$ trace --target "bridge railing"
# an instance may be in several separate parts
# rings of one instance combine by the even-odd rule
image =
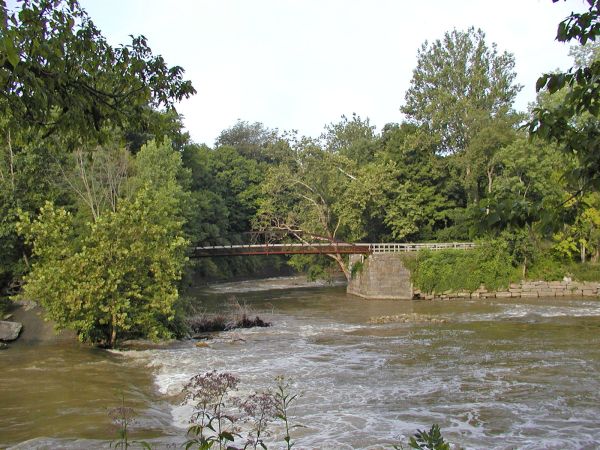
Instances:
[[[331,243],[318,242],[320,243],[280,243],[258,244],[238,244],[196,247],[192,248],[192,257],[229,256],[273,255],[310,254],[370,254],[369,244],[356,244],[337,242]]]
[[[321,242],[319,243],[283,243],[261,244],[240,244],[196,247],[192,249],[196,257],[211,256],[261,255],[278,254],[328,254],[332,253],[353,254],[394,253],[413,252],[425,249],[433,250],[454,249],[466,250],[474,248],[476,244],[459,242],[445,243],[365,243]]]
[[[334,247],[347,248],[367,246],[371,244],[355,243],[357,244],[339,242],[341,243],[282,243],[260,244],[239,244],[223,245],[209,246],[193,247],[198,250],[207,249],[235,249],[258,248],[293,248],[322,247],[327,248]]]
[[[457,249],[465,250],[475,248],[476,244],[471,242],[466,243],[462,242],[454,242],[450,243],[369,243],[370,253],[390,253],[411,252],[425,249],[432,250]]]

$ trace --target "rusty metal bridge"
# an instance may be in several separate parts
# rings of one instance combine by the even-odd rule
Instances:
[[[277,255],[312,254],[364,254],[413,252],[425,249],[432,250],[457,249],[473,249],[476,245],[470,242],[466,243],[459,242],[445,243],[357,243],[335,242],[304,243],[280,243],[242,244],[212,246],[192,247],[191,258],[232,256]]]

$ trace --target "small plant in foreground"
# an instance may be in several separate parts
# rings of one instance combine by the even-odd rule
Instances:
[[[212,448],[217,443],[219,449],[228,448],[227,442],[233,443],[237,435],[234,425],[237,417],[226,413],[226,398],[231,392],[236,390],[240,379],[229,373],[220,373],[213,371],[201,375],[197,375],[191,378],[184,388],[186,401],[192,401],[195,411],[191,419],[192,425],[188,430],[188,435],[195,436],[186,442],[186,450],[198,445],[198,449],[204,450]]]
[[[297,397],[297,394],[292,395],[290,392],[290,383],[282,376],[276,377],[277,389],[275,396],[277,403],[277,417],[282,420],[285,426],[285,430],[286,434],[284,438],[287,445],[287,449],[289,450],[294,446],[294,442],[291,440],[290,433],[290,429],[300,425],[290,427],[288,413],[290,405],[294,402]]]
[[[239,379],[233,374],[214,371],[195,376],[184,386],[185,402],[191,402],[194,410],[191,420],[192,424],[187,431],[189,439],[186,443],[185,449],[195,448],[205,450],[213,448],[226,449],[268,449],[264,438],[270,435],[268,425],[278,419],[283,422],[285,433],[283,439],[288,450],[294,446],[289,431],[298,425],[290,425],[289,416],[290,406],[298,396],[289,392],[290,384],[282,377],[276,377],[276,390],[272,391],[255,392],[244,398],[233,397],[232,393],[237,390]],[[235,443],[242,440],[242,431],[246,434],[245,442],[242,447],[237,447]]]
[[[418,450],[450,450],[450,446],[449,443],[445,442],[440,431],[439,425],[433,424],[430,430],[417,430],[417,433],[409,439],[409,447]],[[403,448],[402,446],[394,446],[394,449],[399,450]]]
[[[275,378],[275,390],[252,393],[243,399],[232,395],[238,389],[239,378],[231,373],[221,373],[213,371],[193,376],[184,388],[185,403],[191,402],[194,412],[190,418],[191,425],[187,431],[188,439],[185,444],[185,449],[208,450],[212,449],[227,450],[268,449],[265,437],[270,436],[269,425],[279,419],[284,429],[283,441],[287,450],[291,450],[295,445],[289,431],[303,425],[290,425],[289,410],[299,395],[291,393],[291,383],[281,375]],[[111,442],[110,447],[122,450],[128,449],[135,444],[145,449],[151,449],[150,445],[143,441],[130,441],[129,436],[129,427],[135,422],[133,409],[126,406],[123,397],[121,406],[110,410],[109,415],[118,428],[117,439]],[[444,441],[438,425],[434,424],[430,430],[419,430],[409,439],[409,448],[420,450],[450,450],[450,445]],[[401,444],[391,446],[397,450],[405,449]],[[241,433],[246,435],[244,443]]]
[[[135,421],[135,410],[132,408],[125,405],[124,395],[122,395],[121,402],[121,406],[113,408],[108,411],[108,414],[112,421],[117,427],[117,438],[110,443],[110,447],[113,448],[123,450],[128,449],[133,444],[139,444],[142,448],[151,449],[150,445],[146,442],[142,441],[129,441],[129,428]]]
[[[254,393],[239,405],[240,407],[252,423],[252,429],[248,435],[248,439],[244,448],[251,448],[256,449],[260,446],[263,449],[267,449],[266,445],[263,439],[267,432],[267,425],[277,417],[278,409],[277,397],[270,392]]]

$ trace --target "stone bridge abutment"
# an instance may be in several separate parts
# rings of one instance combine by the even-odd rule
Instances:
[[[411,281],[411,272],[405,267],[401,253],[375,253],[366,257],[363,255],[350,255],[350,267],[356,267],[352,272],[353,274],[347,286],[347,293],[370,299],[413,299],[413,289]]]

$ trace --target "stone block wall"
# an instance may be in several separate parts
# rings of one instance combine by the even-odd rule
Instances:
[[[562,281],[525,281],[518,283],[511,284],[508,289],[496,291],[488,291],[483,285],[474,292],[461,292],[455,293],[451,292],[437,293],[432,294],[422,293],[418,290],[414,290],[414,298],[426,299],[465,298],[525,298],[548,297],[600,297],[600,283],[596,282],[577,282],[569,280]]]

